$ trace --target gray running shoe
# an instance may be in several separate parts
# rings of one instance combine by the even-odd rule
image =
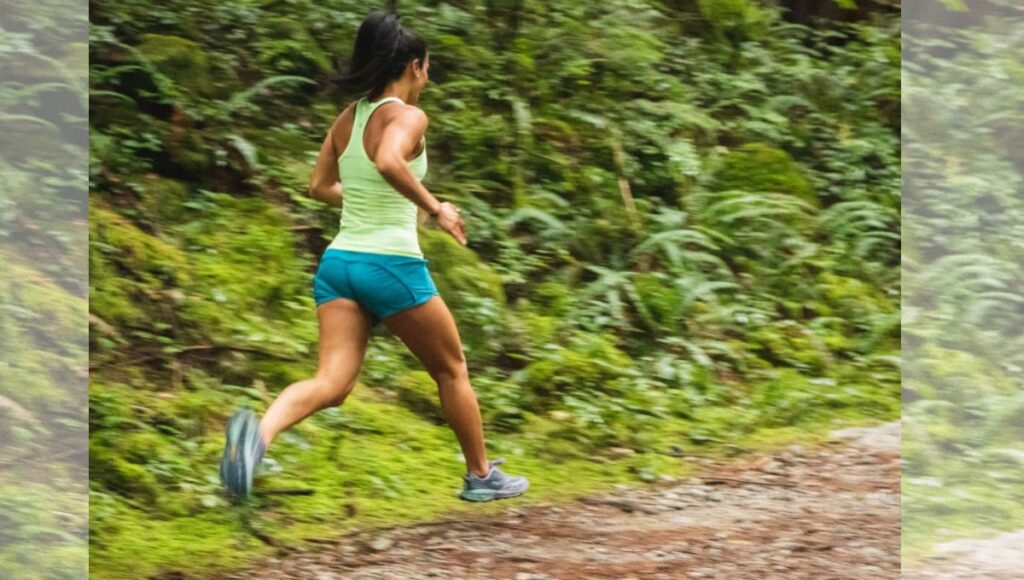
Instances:
[[[265,450],[255,414],[250,409],[241,409],[230,418],[226,430],[226,442],[220,466],[220,477],[222,483],[232,495],[244,498],[250,494],[252,487],[253,475],[262,460]]]
[[[529,480],[522,476],[510,476],[495,467],[505,462],[505,458],[500,458],[489,462],[490,471],[486,477],[481,477],[469,472],[463,476],[464,487],[459,496],[463,500],[475,502],[482,502],[519,496],[526,492],[529,486]]]

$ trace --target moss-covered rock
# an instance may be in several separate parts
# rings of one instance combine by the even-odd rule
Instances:
[[[97,203],[90,203],[90,241],[94,242],[97,250],[108,255],[112,259],[147,282],[155,283],[162,281],[179,284],[187,280],[187,260],[183,252],[173,245],[158,237],[147,234],[119,215]]]
[[[90,310],[109,324],[133,324],[145,319],[145,305],[156,300],[165,289],[175,288],[185,283],[189,278],[187,260],[184,253],[174,246],[157,237],[145,233],[99,201],[95,199],[90,205],[90,240],[89,244],[90,284]]]
[[[785,151],[770,144],[758,143],[747,143],[728,153],[715,173],[711,188],[715,191],[741,190],[751,192],[781,193],[795,196],[817,206],[818,201],[812,185],[797,162]]]
[[[211,95],[214,91],[215,87],[211,77],[211,68],[207,53],[202,46],[190,40],[176,36],[159,34],[143,34],[138,49],[158,70],[172,80],[178,87],[196,95]]]

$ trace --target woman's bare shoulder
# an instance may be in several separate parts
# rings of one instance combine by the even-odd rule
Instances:
[[[336,151],[344,151],[347,146],[347,143],[353,127],[354,122],[355,100],[338,114],[331,126],[329,132],[333,140]]]
[[[418,128],[425,128],[429,123],[429,119],[426,113],[419,106],[403,103],[396,103],[395,112],[392,120],[397,120],[403,124]]]

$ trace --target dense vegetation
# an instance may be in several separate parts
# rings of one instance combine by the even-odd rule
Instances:
[[[432,80],[420,103],[431,117],[429,189],[463,207],[472,242],[465,249],[435,229],[421,230],[421,241],[443,296],[456,314],[494,455],[509,455],[543,498],[613,482],[647,480],[685,468],[675,456],[707,449],[735,449],[776,431],[804,432],[832,422],[896,417],[899,409],[899,36],[897,15],[880,10],[867,22],[810,28],[785,21],[778,10],[749,0],[548,2],[401,3],[404,18],[429,39]],[[278,389],[314,370],[316,331],[310,284],[317,257],[336,230],[338,214],[305,196],[311,163],[327,127],[350,99],[330,82],[345,61],[366,5],[354,1],[224,2],[105,0],[91,6],[91,353],[90,434],[93,569],[101,577],[236,565],[240,550],[339,533],[345,526],[453,513],[460,466],[454,438],[440,422],[433,384],[399,342],[381,330],[372,344],[357,392],[343,407],[324,412],[281,438],[253,506],[228,510],[215,482],[223,421],[241,403],[262,409]]]
[[[1024,527],[1022,472],[1024,461],[1024,334],[1024,269],[1020,260],[1024,226],[1024,180],[1018,151],[1023,140],[1024,73],[1017,56],[1024,47],[1024,22],[1016,4],[998,1],[971,3],[974,11],[912,20],[906,35],[905,92],[906,106],[905,133],[904,312],[904,554],[911,558],[925,553],[936,541],[989,534]]]

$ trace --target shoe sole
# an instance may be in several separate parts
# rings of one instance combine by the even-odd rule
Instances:
[[[229,419],[226,429],[225,445],[221,462],[221,478],[223,486],[233,495],[237,495],[238,454],[237,453],[239,436],[242,424],[239,420],[240,416],[237,413]]]
[[[227,428],[226,441],[221,463],[221,481],[231,494],[237,497],[244,497],[249,494],[252,484],[252,475],[249,438],[251,438],[251,428],[253,420],[251,411],[238,411],[229,421]]]
[[[529,484],[521,490],[513,492],[504,492],[500,491],[483,489],[470,491],[463,490],[459,496],[461,500],[472,502],[485,502],[504,499],[509,499],[523,495],[529,488]]]

